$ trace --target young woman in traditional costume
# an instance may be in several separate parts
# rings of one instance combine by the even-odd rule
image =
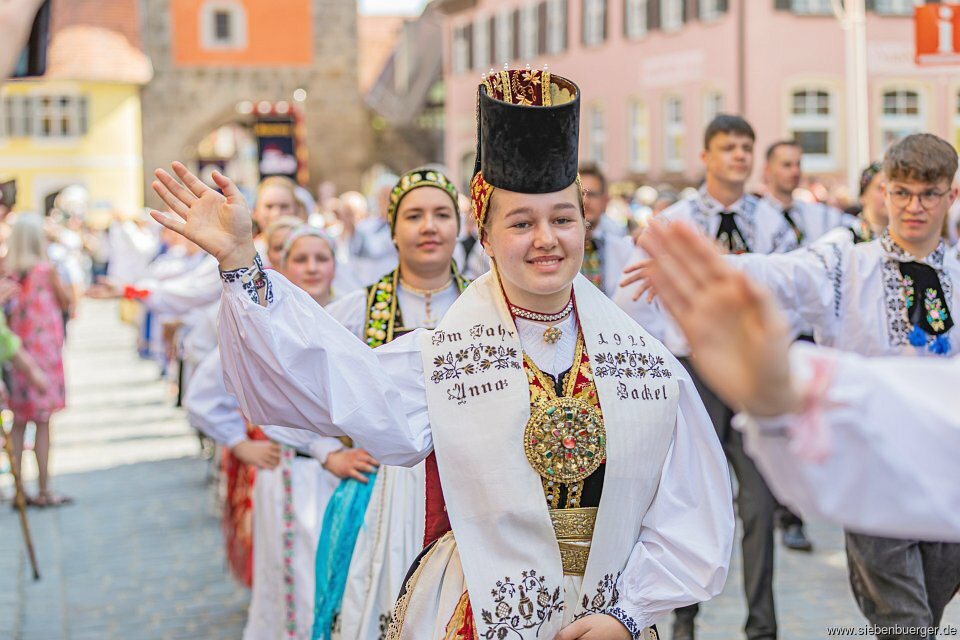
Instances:
[[[187,188],[160,170],[154,187],[177,216],[153,213],[163,224],[198,242],[219,259],[226,284],[220,329],[225,376],[248,415],[330,435],[348,435],[384,463],[412,466],[431,455],[427,468],[427,546],[406,581],[387,637],[422,640],[427,638],[618,639],[655,637],[652,621],[676,607],[711,598],[721,590],[727,574],[733,534],[732,500],[726,464],[711,424],[688,375],[671,354],[579,274],[586,237],[577,174],[579,91],[571,81],[542,71],[505,71],[488,79],[479,90],[479,169],[472,182],[473,207],[493,269],[468,287],[433,331],[418,330],[371,351],[278,275],[264,274],[252,243],[247,208],[233,182],[215,173],[223,197],[203,185],[179,163],[173,166]]]
[[[231,568],[253,591],[244,634],[244,640],[307,639],[311,636],[315,578],[313,561],[324,510],[341,477],[359,477],[370,468],[368,454],[360,450],[346,449],[338,439],[302,430],[271,426],[256,427],[244,420],[234,398],[224,387],[219,351],[215,351],[202,361],[184,399],[192,420],[221,445],[230,449],[224,456],[227,487],[224,515],[224,531]],[[291,229],[275,265],[318,306],[329,302],[334,271],[333,242],[318,228],[302,225]]]
[[[313,637],[320,639],[378,640],[386,632],[394,602],[410,565],[424,545],[424,464],[413,467],[380,467],[370,483],[344,479],[328,505],[317,550],[317,598]],[[399,258],[399,267],[381,276],[371,287],[350,294],[327,309],[332,316],[373,349],[420,327],[433,329],[466,286],[452,260],[458,233],[457,191],[450,180],[439,170],[423,168],[407,172],[397,182],[388,197],[387,218]]]

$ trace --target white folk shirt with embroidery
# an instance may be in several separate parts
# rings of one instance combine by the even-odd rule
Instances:
[[[696,196],[679,201],[662,212],[657,218],[666,222],[680,221],[692,226],[711,238],[716,238],[721,222],[720,212],[731,212],[744,239],[752,253],[761,254],[780,253],[797,249],[796,235],[781,213],[768,206],[762,206],[757,197],[746,193],[730,206],[725,206],[714,198],[702,187]],[[689,355],[689,348],[682,333],[658,300],[649,303],[645,294],[639,301],[632,300],[636,285],[622,287],[612,296],[613,301],[649,332],[661,341],[675,355],[681,357]],[[648,255],[642,249],[636,248],[627,265],[646,259]]]
[[[802,246],[809,246],[830,231],[838,227],[848,227],[844,222],[844,214],[839,210],[824,203],[813,203],[796,200],[789,205],[791,217],[803,235]],[[760,202],[760,206],[774,210],[782,215],[785,208],[781,202],[767,195]]]
[[[246,416],[263,423],[279,423],[332,436],[348,435],[383,464],[414,466],[432,452],[433,442],[428,413],[418,330],[372,350],[281,275],[270,272],[273,300],[266,308],[252,301],[240,282],[225,283],[219,327],[225,377]],[[681,388],[676,427],[664,464],[658,492],[645,517],[639,538],[619,582],[620,606],[643,627],[674,608],[710,599],[722,589],[729,561],[728,553],[732,532],[730,513],[731,493],[724,456],[716,442],[715,431],[691,381],[680,366],[673,372]],[[572,351],[563,364],[542,360],[542,355],[521,332],[521,342],[539,367],[548,372],[568,369],[572,364]],[[542,329],[537,332],[535,345],[542,343]]]
[[[871,242],[858,244],[816,243],[811,247],[781,255],[765,256],[743,255],[731,257],[733,263],[767,286],[794,321],[812,327],[817,344],[869,356],[906,355],[917,356],[934,356],[927,348],[910,346],[908,336],[913,326],[907,318],[899,262],[915,260],[886,237]],[[960,309],[960,292],[954,284],[960,284],[960,263],[954,250],[948,250],[942,242],[938,249],[921,262],[934,268],[938,273],[951,317]],[[955,325],[947,335],[953,347],[951,355],[960,347],[960,329]]]
[[[812,415],[790,415],[754,421],[739,416],[734,425],[744,431],[746,448],[779,499],[806,514],[818,514],[855,531],[906,539],[960,541],[960,438],[960,398],[956,391],[960,378],[960,358],[924,359],[906,357],[866,358],[854,354],[799,344],[791,349],[791,371],[801,388],[806,388],[816,360],[832,362],[835,368],[826,393]],[[793,452],[790,435],[814,418],[829,430],[829,453],[824,461],[804,461]]]

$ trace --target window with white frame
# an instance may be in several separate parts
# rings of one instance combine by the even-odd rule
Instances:
[[[710,90],[705,93],[703,97],[703,121],[705,126],[713,120],[718,115],[723,113],[724,101],[724,96],[719,90]]]
[[[520,59],[525,62],[531,61],[538,56],[539,33],[538,32],[538,5],[533,4],[522,7],[521,12]]]
[[[475,69],[479,69],[485,71],[491,66],[490,35],[490,30],[491,22],[488,18],[484,17],[476,20],[473,27],[473,65]]]
[[[506,9],[497,14],[496,19],[496,49],[494,62],[498,65],[504,63],[508,63],[516,57],[513,48],[514,44],[513,23],[513,13],[511,9]]]
[[[912,15],[916,4],[913,0],[875,0],[874,9],[877,13],[893,15]]]
[[[625,33],[627,38],[634,39],[643,37],[648,31],[647,21],[648,5],[649,0],[626,0],[625,9]]]
[[[586,46],[595,46],[603,43],[605,38],[606,24],[606,0],[583,0],[583,41]]]
[[[685,128],[682,99],[677,96],[669,96],[664,100],[663,109],[663,131],[664,135],[663,154],[663,164],[665,169],[669,171],[683,171],[685,163],[683,153],[684,148]]]
[[[470,70],[470,46],[467,26],[454,27],[453,35],[452,52],[452,69],[453,73],[463,73]]]
[[[605,163],[606,135],[603,109],[598,105],[592,105],[588,111],[588,141],[587,156],[589,161],[594,163],[602,168]]]
[[[235,0],[211,0],[203,4],[200,13],[200,34],[202,47],[206,49],[241,49],[247,47],[247,15],[244,6]]]
[[[831,0],[793,0],[791,8],[794,13],[801,14],[809,14],[816,15],[832,13]]]
[[[567,43],[567,0],[548,0],[547,7],[547,53],[553,55],[560,54],[566,49]]]
[[[650,132],[649,113],[646,103],[638,99],[630,102],[628,106],[628,167],[630,171],[637,173],[644,173],[650,170],[650,143],[649,136]]]
[[[699,18],[705,21],[719,18],[723,14],[723,10],[720,0],[698,0]]]
[[[804,169],[815,171],[831,170],[835,168],[837,163],[835,138],[837,116],[833,94],[825,89],[815,88],[804,88],[792,92],[790,110],[787,126],[792,138],[798,142],[803,150]]]
[[[667,31],[675,31],[681,29],[683,24],[683,4],[685,0],[655,0],[660,2],[660,25],[662,30]]]
[[[918,91],[911,89],[892,89],[883,92],[878,122],[881,136],[881,146],[884,150],[901,138],[924,129],[924,107],[922,97]]]
[[[7,95],[3,101],[3,119],[0,123],[0,128],[7,137],[26,137],[50,139],[75,138],[87,134],[89,118],[87,97],[80,95],[34,94],[32,95]]]

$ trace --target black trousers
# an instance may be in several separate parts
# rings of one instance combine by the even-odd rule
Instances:
[[[846,545],[850,583],[860,610],[873,626],[883,628],[876,638],[883,640],[933,638],[932,634],[920,630],[939,626],[945,607],[960,587],[960,544],[896,539],[859,534],[847,531]]]
[[[743,580],[748,609],[745,631],[748,640],[773,640],[778,636],[773,591],[774,539],[776,501],[754,463],[744,451],[742,437],[731,425],[734,412],[721,401],[702,381],[684,357],[680,359],[690,374],[715,427],[721,443],[738,481],[737,510],[743,526],[742,554],[743,562]],[[691,620],[697,615],[699,604],[675,610],[677,618]]]

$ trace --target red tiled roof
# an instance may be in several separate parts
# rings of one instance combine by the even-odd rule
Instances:
[[[142,49],[138,4],[138,0],[63,0],[52,3],[51,38],[46,77],[145,84],[152,78],[152,64]]]

